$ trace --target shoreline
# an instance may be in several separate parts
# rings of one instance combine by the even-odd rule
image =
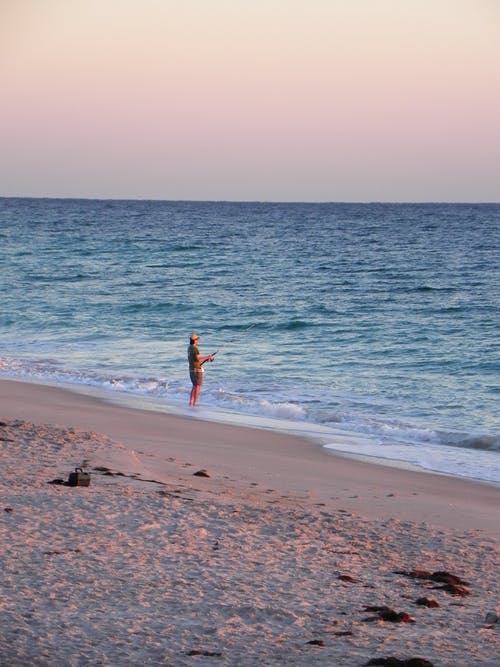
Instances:
[[[343,449],[346,442],[353,442],[354,447],[365,440],[364,434],[347,430],[332,430],[319,424],[245,413],[241,414],[233,411],[204,406],[203,402],[194,409],[179,401],[167,401],[150,396],[144,396],[123,391],[116,392],[97,386],[74,384],[59,381],[28,379],[7,376],[0,378],[0,382],[13,382],[57,389],[99,401],[107,405],[130,409],[135,411],[157,413],[189,420],[193,419],[207,423],[287,435],[320,447],[324,453],[370,465],[374,464],[418,473],[429,474],[500,488],[500,481],[485,479],[468,475],[463,477],[452,472],[425,467],[421,464],[405,459],[387,457]],[[458,452],[463,451],[457,447]]]
[[[116,404],[90,394],[61,387],[9,379],[0,379],[1,418],[21,419],[38,424],[50,424],[103,434],[125,445],[134,454],[127,473],[152,476],[167,481],[184,473],[166,459],[184,460],[191,465],[210,471],[210,481],[205,482],[206,486],[221,488],[230,485],[251,490],[270,486],[284,493],[334,506],[341,504],[343,508],[371,519],[383,520],[395,516],[405,520],[424,522],[447,528],[481,530],[498,539],[500,532],[497,511],[500,499],[500,487],[490,484],[401,466],[363,460],[325,449],[318,443],[301,436],[252,427],[229,424]]]

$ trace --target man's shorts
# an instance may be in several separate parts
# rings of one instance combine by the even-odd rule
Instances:
[[[203,381],[203,377],[204,373],[202,369],[192,369],[194,370],[190,370],[190,378],[193,386],[201,386]]]

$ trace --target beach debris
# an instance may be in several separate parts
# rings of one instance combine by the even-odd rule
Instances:
[[[398,667],[434,667],[433,663],[425,659],[417,657],[402,660],[391,656],[392,657],[374,658],[364,664],[367,667],[373,666]]]
[[[334,635],[337,636],[341,637],[344,636],[352,636],[354,633],[350,630],[346,630],[342,631],[338,631],[334,632]]]
[[[98,466],[91,469],[95,472],[97,472],[104,476],[123,477],[125,478],[147,483],[159,484],[163,485],[162,481],[151,478],[142,478],[140,473],[135,473],[127,474],[120,471],[113,471],[105,466]]]
[[[338,574],[338,579],[345,582],[356,583],[357,581],[355,578],[350,575],[344,574],[340,574],[339,576]]]
[[[320,647],[324,647],[325,646],[325,642],[321,639],[314,639],[307,642],[305,643],[308,645],[316,646]]]
[[[210,476],[206,470],[204,469],[200,469],[202,470],[199,470],[194,473],[193,472],[193,476],[209,478]]]
[[[464,586],[448,583],[449,584],[444,584],[440,586],[435,586],[431,588],[434,590],[441,590],[446,592],[452,595],[464,597],[470,594],[470,591]]]
[[[53,480],[48,482],[48,484],[59,485],[64,485],[67,483],[61,478],[57,478]]]
[[[9,506],[4,508],[4,511],[8,513],[12,513],[14,511],[12,507]]]
[[[193,649],[186,654],[189,656],[193,656],[214,657],[222,657],[222,652],[204,650],[194,649]]]
[[[377,612],[377,616],[369,617],[364,619],[365,622],[372,622],[380,620],[389,622],[400,623],[414,623],[415,619],[406,612],[398,612],[387,606],[365,606],[364,611],[371,612]]]
[[[486,615],[485,619],[485,623],[489,625],[493,625],[497,623],[500,623],[500,617],[494,612],[488,612]]]
[[[399,571],[395,571],[395,574],[400,574],[415,579],[419,579],[443,584],[444,585],[431,587],[434,590],[441,590],[456,596],[465,596],[471,594],[467,586],[471,585],[466,581],[463,580],[458,576],[445,571],[438,571],[432,572],[418,569],[409,571],[403,570]]]
[[[158,491],[159,495],[166,498],[173,498],[178,500],[187,501],[194,501],[194,497],[183,496],[184,490],[182,489],[175,489],[171,491],[163,488]]]
[[[411,578],[418,579],[428,580],[436,582],[457,585],[469,586],[470,584],[459,577],[458,576],[445,571],[438,571],[432,572],[424,570],[417,570],[408,571],[404,570],[399,571],[395,571],[395,574],[400,574]]]
[[[419,597],[415,602],[415,604],[420,606],[424,606],[428,608],[436,608],[440,607],[439,603],[435,600],[431,598],[425,597]]]
[[[446,583],[456,585],[460,585],[469,586],[470,584],[466,581],[462,580],[461,578],[457,576],[444,571],[435,571],[430,577],[432,581]]]
[[[67,549],[63,551],[57,550],[48,550],[43,552],[44,555],[49,556],[59,555],[67,553],[81,553],[81,549],[77,548],[73,549]]]

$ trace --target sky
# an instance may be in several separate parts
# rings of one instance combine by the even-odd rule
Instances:
[[[262,201],[431,201],[500,202],[500,0],[0,0],[0,196],[21,196]]]

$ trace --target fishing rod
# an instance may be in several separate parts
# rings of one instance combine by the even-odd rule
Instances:
[[[213,353],[211,355],[212,359],[209,360],[213,362],[213,357],[218,353],[224,349],[229,345],[234,344],[240,337],[244,335],[250,330],[257,325],[254,323],[242,331],[239,332],[223,346],[219,348]],[[207,362],[203,361],[205,362],[201,362],[201,366],[202,365]]]

